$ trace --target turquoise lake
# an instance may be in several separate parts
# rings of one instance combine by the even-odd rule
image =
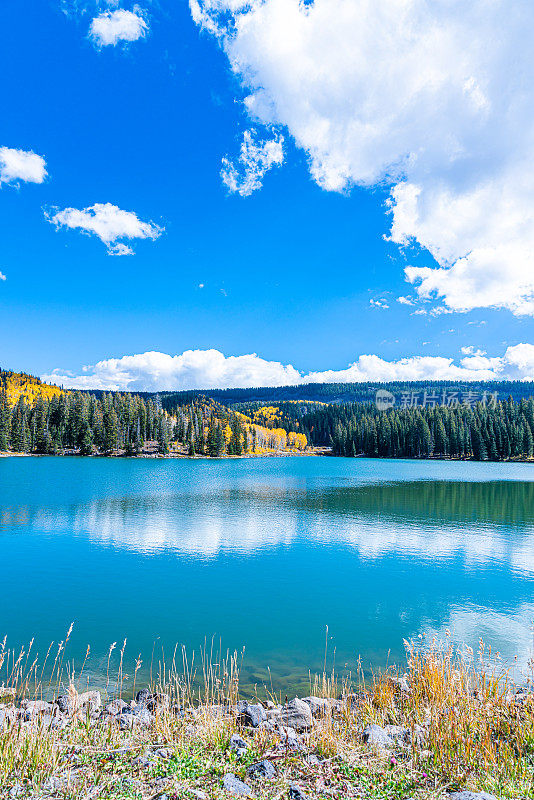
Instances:
[[[271,681],[275,689],[288,692],[306,684],[308,671],[322,671],[328,625],[327,665],[353,671],[359,656],[366,671],[404,660],[404,639],[444,637],[449,629],[454,640],[477,648],[480,636],[520,675],[533,655],[534,585],[534,466],[523,464],[401,461],[307,457],[210,460],[67,458],[11,458],[0,459],[0,511],[1,583],[0,634],[14,650],[36,637],[33,649],[43,654],[51,641],[60,641],[75,622],[66,657],[78,668],[90,643],[90,655],[85,672],[96,683],[105,674],[110,643],[118,642],[112,661],[126,638],[125,671],[131,674],[136,656],[142,654],[142,679],[163,654],[168,662],[176,644],[197,652],[206,639],[233,651],[246,647],[241,679],[245,688]]]

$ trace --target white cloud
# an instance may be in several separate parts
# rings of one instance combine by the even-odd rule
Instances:
[[[6,275],[2,272],[0,270],[0,281],[6,281]]]
[[[132,42],[145,37],[148,31],[148,26],[141,9],[134,7],[134,12],[122,9],[103,12],[92,20],[89,31],[89,36],[98,47],[115,45],[121,42]]]
[[[88,234],[94,234],[105,244],[110,255],[131,255],[135,252],[131,247],[120,240],[147,239],[155,240],[160,236],[164,229],[151,222],[142,222],[134,212],[125,211],[110,203],[97,203],[92,206],[84,209],[66,208],[52,214],[45,212],[46,218],[58,228],[62,226],[74,229],[79,229]]]
[[[397,298],[397,302],[404,305],[408,305],[412,306],[414,305],[414,301],[409,297],[405,296],[400,296]]]
[[[486,351],[476,348],[470,344],[469,346],[465,346],[461,348],[461,353],[467,356],[486,356]]]
[[[45,158],[30,151],[5,147],[0,147],[0,185],[3,183],[12,183],[17,184],[19,181],[37,183],[43,183],[47,175]]]
[[[386,310],[390,308],[386,300],[380,299],[378,300],[370,299],[370,305],[374,307],[379,308]]]
[[[465,357],[457,365],[451,357],[414,356],[390,362],[376,355],[362,355],[346,369],[301,373],[291,365],[263,359],[255,354],[228,357],[216,350],[190,350],[174,356],[155,351],[99,361],[96,365],[84,367],[80,376],[56,369],[50,374],[41,376],[43,380],[73,388],[144,391],[295,385],[316,382],[373,382],[427,380],[456,380],[473,381],[496,380],[534,380],[534,344],[519,344],[508,348],[502,357],[485,357],[479,354]]]
[[[283,125],[307,154],[312,177],[326,190],[343,191],[354,185],[373,186],[387,181],[391,186],[391,240],[402,245],[416,242],[434,255],[439,267],[410,267],[405,274],[422,298],[436,297],[455,312],[480,307],[506,308],[518,315],[534,315],[534,103],[534,51],[530,42],[534,21],[534,4],[529,0],[471,0],[447,0],[318,0],[306,5],[298,0],[189,0],[194,21],[219,39],[246,93],[244,103],[252,119],[266,125]]]
[[[285,366],[278,362],[267,361],[254,354],[225,357],[220,351],[212,350],[190,350],[174,356],[158,352],[150,352],[100,361],[93,367],[84,367],[85,374],[81,376],[60,375],[55,372],[50,376],[49,380],[73,387],[112,389],[149,390],[241,387],[267,385],[273,386],[299,383],[301,374],[291,366]]]
[[[265,174],[274,166],[282,165],[284,159],[283,144],[283,137],[279,136],[270,140],[258,141],[257,133],[252,130],[246,130],[243,135],[237,166],[226,157],[222,159],[221,177],[224,183],[232,193],[239,193],[242,197],[246,197],[262,187]]]

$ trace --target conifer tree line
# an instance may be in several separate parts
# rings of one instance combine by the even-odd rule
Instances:
[[[94,452],[106,454],[119,450],[132,454],[140,451],[146,440],[157,440],[161,452],[167,452],[173,429],[173,421],[167,413],[163,411],[157,398],[145,400],[135,395],[115,393],[107,393],[99,396],[82,392],[63,393],[48,400],[39,395],[34,404],[28,403],[24,396],[20,396],[16,404],[10,407],[5,391],[0,393],[0,450],[11,450],[21,452],[48,454],[69,450],[79,450],[80,454],[87,455]]]
[[[534,448],[534,402],[533,398],[516,401],[510,398],[492,406],[479,403],[473,406],[466,405],[406,408],[381,411],[372,404],[355,404],[316,406],[307,415],[299,417],[301,427],[313,445],[330,445],[334,455],[351,456],[420,458],[435,457],[464,457],[482,461],[532,457]]]
[[[191,455],[205,455],[213,457],[277,450],[295,446],[293,434],[287,435],[285,430],[269,430],[253,424],[244,416],[228,409],[212,400],[200,397],[186,405],[167,410],[163,408],[159,396],[144,397],[127,393],[92,393],[77,391],[61,393],[50,398],[38,395],[33,403],[28,402],[22,394],[14,405],[9,403],[6,389],[0,389],[0,451],[46,454],[74,452],[84,455],[98,454],[107,455],[115,454],[138,455],[147,442],[157,442],[157,452],[164,454],[174,451]]]

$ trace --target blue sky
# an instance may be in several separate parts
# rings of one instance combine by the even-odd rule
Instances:
[[[395,376],[399,359],[417,360],[417,376],[439,377],[454,368],[476,376],[530,377],[534,373],[533,326],[528,287],[499,307],[491,292],[480,308],[473,300],[460,310],[451,290],[424,297],[416,288],[422,280],[406,282],[405,267],[428,268],[448,277],[422,243],[436,239],[422,223],[408,245],[388,240],[394,216],[386,203],[397,180],[377,174],[361,178],[351,154],[347,159],[350,181],[335,187],[330,176],[318,180],[304,122],[283,115],[292,102],[278,82],[270,89],[260,75],[274,73],[260,62],[252,65],[262,90],[270,90],[275,119],[242,104],[252,89],[246,71],[230,70],[229,57],[251,58],[247,43],[234,36],[233,45],[198,16],[203,13],[222,26],[222,16],[211,13],[214,0],[191,9],[185,0],[142,4],[6,0],[0,12],[5,37],[0,59],[3,88],[1,147],[35,153],[45,159],[47,178],[38,183],[11,176],[0,183],[0,318],[1,366],[48,376],[55,370],[64,382],[128,388],[166,388],[211,383],[283,382],[262,361],[291,365],[302,374],[340,370],[340,380]],[[66,209],[84,210],[97,204],[111,204],[160,229],[153,239],[121,239],[136,253],[115,257],[98,237],[49,220]],[[267,170],[259,188],[244,198],[221,181],[221,161],[226,156],[237,168],[244,131],[252,131],[258,143],[283,137],[284,163]],[[168,356],[215,349],[228,357],[256,353],[259,363],[211,374],[209,357],[202,356],[202,369],[153,358],[126,366],[108,361],[151,351]],[[127,9],[143,21],[145,34],[135,41],[101,45],[88,35],[93,20]],[[252,19],[260,54],[269,21]],[[351,375],[343,372],[364,354],[379,357]],[[321,160],[338,159],[327,141]],[[472,250],[469,241],[447,264]],[[316,5],[339,4],[340,0],[316,0]],[[504,267],[496,280],[510,282]],[[102,369],[81,369],[105,361]],[[314,88],[306,84],[312,106]]]

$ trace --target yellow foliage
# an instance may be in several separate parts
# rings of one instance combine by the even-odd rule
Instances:
[[[278,421],[281,419],[280,410],[278,407],[269,406],[265,406],[258,409],[254,412],[254,422],[258,424],[264,424],[269,425],[269,423],[273,423]]]
[[[301,433],[289,432],[287,436],[287,445],[288,449],[291,449],[301,451],[305,450],[307,446],[307,437]]]
[[[22,395],[30,405],[35,405],[39,396],[48,401],[54,397],[63,394],[63,390],[59,387],[55,385],[43,383],[37,378],[23,373],[3,372],[0,374],[1,382],[0,386],[5,387],[7,399],[10,405],[15,405]]]

